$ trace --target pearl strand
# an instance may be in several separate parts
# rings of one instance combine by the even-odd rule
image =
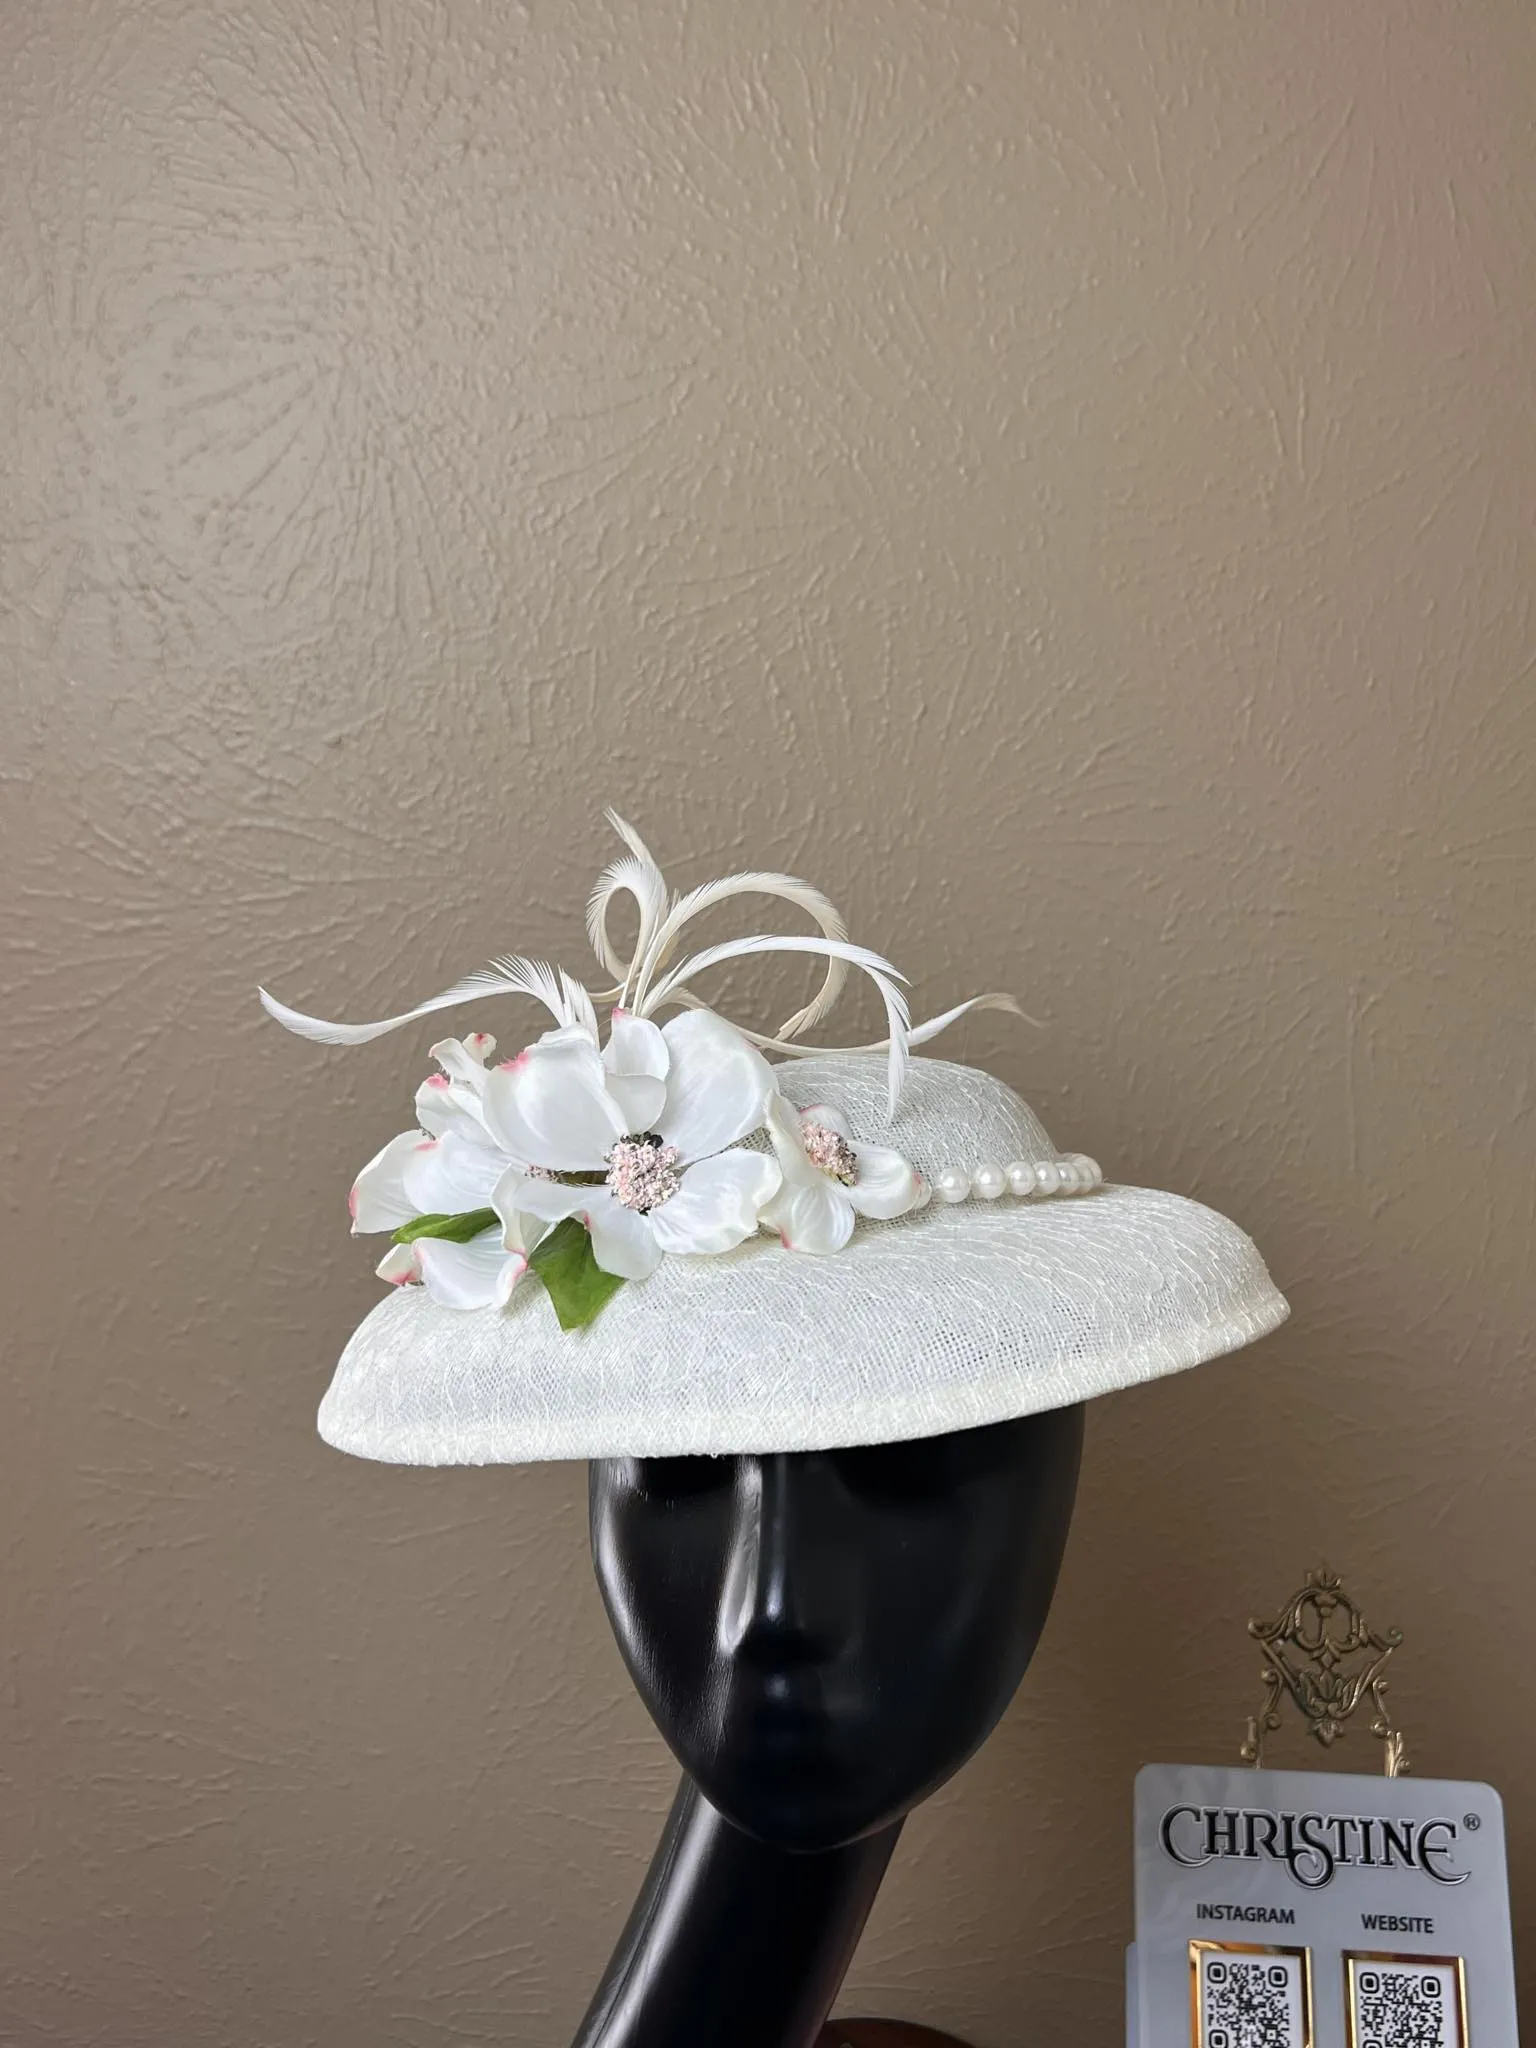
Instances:
[[[954,1204],[973,1198],[992,1201],[1007,1193],[1020,1200],[1039,1199],[1054,1195],[1090,1192],[1102,1184],[1103,1174],[1098,1163],[1085,1155],[1068,1155],[1057,1160],[1034,1163],[1014,1162],[1005,1167],[987,1162],[970,1169],[954,1167],[941,1171],[932,1182],[933,1191],[943,1202]]]

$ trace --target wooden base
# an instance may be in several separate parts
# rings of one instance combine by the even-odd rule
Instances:
[[[958,2038],[924,2026],[892,2020],[870,2019],[851,2019],[826,2023],[818,2039],[817,2048],[968,2048]]]

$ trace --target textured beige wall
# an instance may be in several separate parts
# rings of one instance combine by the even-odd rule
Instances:
[[[428,1036],[330,1056],[281,1037],[254,1009],[257,976],[310,1007],[375,1015],[506,946],[581,958],[579,911],[617,801],[686,879],[750,857],[822,879],[935,1004],[1001,979],[1050,1021],[1038,1035],[990,1019],[953,1042],[1024,1087],[1065,1142],[1231,1210],[1262,1242],[1297,1314],[1261,1350],[1099,1407],[1058,1610],[1025,1693],[983,1756],[913,1824],[850,1980],[850,2002],[945,2023],[983,2043],[1117,2041],[1131,1774],[1144,1757],[1228,1755],[1254,1691],[1240,1620],[1325,1554],[1412,1636],[1397,1695],[1425,1770],[1492,1777],[1511,1797],[1518,1914],[1535,1908],[1531,1460],[1533,571],[1536,12],[1523,0],[912,0],[464,5],[405,0],[11,0],[0,15],[0,540],[7,1326],[0,1649],[0,2039],[73,2048],[410,2048],[565,2041],[641,1872],[672,1775],[610,1644],[587,1568],[580,1469],[401,1474],[326,1452],[311,1423],[334,1354],[377,1290],[339,1206],[352,1170],[397,1124]]]

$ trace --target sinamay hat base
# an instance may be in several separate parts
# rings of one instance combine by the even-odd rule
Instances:
[[[320,1434],[336,1448],[381,1461],[426,1465],[811,1450],[916,1439],[1057,1408],[1194,1366],[1267,1335],[1289,1312],[1254,1245],[1236,1225],[1199,1203],[1155,1190],[1108,1185],[1066,1200],[939,1203],[887,1223],[866,1222],[835,1257],[788,1256],[766,1235],[718,1257],[669,1257],[648,1280],[624,1287],[590,1328],[562,1332],[549,1299],[537,1285],[520,1287],[507,1310],[442,1307],[418,1287],[401,1287],[379,1304],[349,1341],[319,1414]],[[885,1060],[877,1055],[832,1055],[787,1062],[776,1073],[782,1093],[798,1107],[831,1103],[868,1139],[896,1147],[932,1182],[947,1166],[1048,1161],[1060,1156],[1027,1104],[990,1074],[945,1062],[914,1058],[895,1118],[887,1112]]]

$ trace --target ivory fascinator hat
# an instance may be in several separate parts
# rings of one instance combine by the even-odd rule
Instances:
[[[411,1011],[367,1025],[334,1025],[261,998],[287,1029],[327,1044],[358,1045],[442,1009],[517,995],[544,1008],[550,1027],[507,1060],[483,1031],[436,1043],[413,1123],[365,1165],[350,1193],[352,1230],[383,1241],[379,1275],[393,1286],[350,1339],[320,1410],[320,1434],[337,1448],[387,1462],[434,1464],[825,1449],[925,1437],[1059,1407],[1196,1365],[1266,1335],[1289,1313],[1252,1242],[1227,1218],[1173,1193],[1107,1184],[1094,1160],[1060,1151],[1021,1097],[987,1072],[912,1054],[972,1009],[1017,1009],[1008,996],[983,995],[913,1027],[895,967],[856,943],[823,892],[785,875],[744,872],[674,896],[637,833],[613,817],[628,851],[602,874],[588,904],[587,932],[609,986],[597,993],[544,963],[507,955]],[[705,1006],[691,985],[714,966],[755,953],[811,954],[828,963],[817,996],[769,1037]],[[684,930],[704,910],[747,895],[776,899],[810,916],[817,935],[758,934],[684,955]],[[801,1042],[832,1010],[852,970],[870,978],[884,1002],[888,1035],[876,1045],[827,1051]],[[610,908],[627,895],[639,911],[635,948],[627,959],[609,936]]]

